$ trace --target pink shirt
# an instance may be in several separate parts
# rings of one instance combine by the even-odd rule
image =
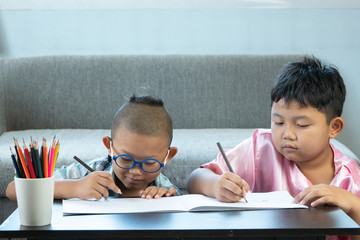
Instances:
[[[294,197],[304,189],[313,185],[302,173],[294,162],[287,159],[277,151],[273,143],[271,135],[271,130],[259,129],[254,131],[252,137],[247,139],[231,150],[227,152],[227,156],[235,173],[243,178],[249,184],[251,192],[265,192],[282,190],[286,190]],[[360,168],[355,160],[345,155],[330,144],[334,154],[334,158],[335,170],[334,177],[330,184],[347,190],[355,194],[360,197]],[[218,174],[229,171],[220,153],[217,158],[211,162],[200,166],[209,169]]]
[[[273,143],[270,129],[259,129],[254,131],[253,136],[244,141],[231,150],[227,152],[228,159],[235,173],[243,178],[249,184],[251,192],[265,192],[282,190],[286,190],[294,197],[304,189],[313,185],[302,173],[294,162],[287,159],[277,151]],[[330,144],[334,154],[334,162],[335,168],[334,177],[330,184],[349,191],[360,197],[360,168],[355,160],[345,155]],[[220,153],[218,157],[213,161],[203,165],[201,167],[210,169],[217,174],[222,174],[229,171],[227,166]],[[327,236],[327,240],[340,239],[350,239],[350,236]]]

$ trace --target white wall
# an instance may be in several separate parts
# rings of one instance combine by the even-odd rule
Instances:
[[[358,78],[360,71],[360,9],[334,8],[324,9],[316,8],[312,9],[308,8],[240,8],[226,9],[226,7],[203,8],[195,7],[184,9],[181,6],[167,9],[140,7],[132,9],[127,8],[107,9],[70,9],[65,8],[47,9],[36,8],[32,10],[20,9],[7,5],[0,13],[0,57],[6,58],[32,56],[63,54],[313,54],[323,60],[337,65],[346,82],[348,93],[343,116],[346,123],[345,129],[338,139],[347,145],[356,155],[360,157],[360,146],[358,138],[360,131],[359,125],[360,121],[360,96],[357,92],[360,88],[360,82]]]

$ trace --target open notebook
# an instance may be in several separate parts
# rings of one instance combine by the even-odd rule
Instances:
[[[260,193],[248,193],[247,196],[248,204],[244,200],[234,203],[224,203],[212,198],[197,194],[190,194],[181,196],[169,197],[165,197],[158,199],[153,199],[149,200],[140,198],[118,198],[95,200],[85,200],[75,199],[63,200],[63,215],[80,214],[101,214],[124,213],[138,213],[161,212],[178,212],[201,211],[218,211],[241,210],[279,209],[290,208],[307,208],[306,206],[292,203],[293,199],[289,193],[285,191],[274,191],[276,192]]]

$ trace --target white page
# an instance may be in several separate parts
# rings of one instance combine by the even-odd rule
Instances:
[[[293,199],[287,191],[278,191],[277,192],[263,193],[247,193],[248,204],[244,200],[234,203],[227,203],[221,202],[216,199],[197,194],[190,194],[181,196],[169,197],[165,197],[158,199],[126,198],[91,200],[83,200],[75,199],[63,200],[63,214],[99,214],[122,213],[135,213],[158,212],[173,212],[196,211],[216,211],[256,209],[272,209],[295,208],[306,208],[306,206],[291,203]]]
[[[216,199],[208,197],[201,195],[192,195],[194,196],[185,195],[182,197],[190,199],[182,202],[186,207],[188,209],[192,211],[214,211],[237,210],[265,209],[272,209],[295,208],[307,208],[306,206],[292,203],[293,197],[286,191],[273,191],[275,192],[261,193],[247,193],[246,197],[248,201],[247,204],[244,199],[234,203],[229,203],[221,202]]]
[[[179,200],[177,198],[179,197],[164,197],[159,199],[155,199],[129,198],[113,198],[105,200],[104,198],[97,200],[85,200],[75,199],[63,200],[63,214],[94,214],[127,213],[136,213],[143,212],[141,213],[152,212],[178,212],[187,211]]]

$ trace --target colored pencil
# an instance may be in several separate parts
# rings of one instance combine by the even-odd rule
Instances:
[[[36,142],[34,144],[34,151],[37,164],[38,170],[39,178],[43,178],[43,175],[42,164],[40,160],[39,153],[38,145],[38,141],[36,139]]]
[[[227,157],[219,141],[217,144],[220,151],[224,159],[224,160],[230,171],[230,172],[234,173],[234,171],[228,159],[227,158]],[[244,191],[243,192],[243,197],[246,202],[248,202],[245,196]]]
[[[33,143],[32,139],[31,137],[30,146],[29,144],[30,154],[31,160],[33,165],[36,178],[38,178],[39,177],[37,164],[36,159]]]
[[[49,155],[49,160],[48,173],[48,177],[51,177],[52,175],[53,163],[54,159],[55,147],[55,135],[54,138],[52,142],[51,146],[49,150],[50,154]]]
[[[25,156],[26,161],[28,166],[31,178],[36,178],[35,172],[34,169],[31,158],[29,151],[25,143],[24,138],[23,141],[23,145]]]
[[[11,146],[10,148],[11,158],[14,166],[15,172],[16,177],[21,178],[47,178],[53,176],[56,161],[58,157],[60,144],[59,139],[55,145],[56,136],[54,136],[51,146],[47,147],[46,137],[42,139],[41,150],[39,148],[38,140],[34,141],[31,136],[30,138],[31,142],[30,142],[29,146],[26,146],[25,139],[22,139],[23,147],[24,148],[20,147],[18,140],[13,136],[15,153],[13,152]]]
[[[54,159],[53,164],[52,171],[52,175],[53,175],[55,167],[59,152],[60,143],[59,142],[59,138],[58,140],[55,147]]]
[[[48,174],[48,156],[47,151],[48,153],[46,142],[46,138],[44,138],[43,143],[43,154],[44,170],[44,176],[45,178],[49,177]]]
[[[25,178],[26,176],[22,165],[21,162],[18,151],[17,152],[16,140],[13,136],[14,142],[14,146],[15,152],[17,156],[17,158],[16,158],[19,169],[19,170],[21,177],[21,178]]]
[[[25,161],[23,153],[20,146],[19,145],[16,139],[16,143],[18,154],[19,157],[24,171],[26,178],[31,178],[28,168]]]
[[[43,144],[44,144],[42,141],[40,152],[40,160],[42,168],[43,177],[45,177],[45,167],[44,169],[45,165],[44,167],[43,154]]]
[[[10,146],[11,157],[13,162],[13,164],[16,172],[16,176],[19,178],[20,178],[22,177],[20,173],[16,159],[14,154]]]

